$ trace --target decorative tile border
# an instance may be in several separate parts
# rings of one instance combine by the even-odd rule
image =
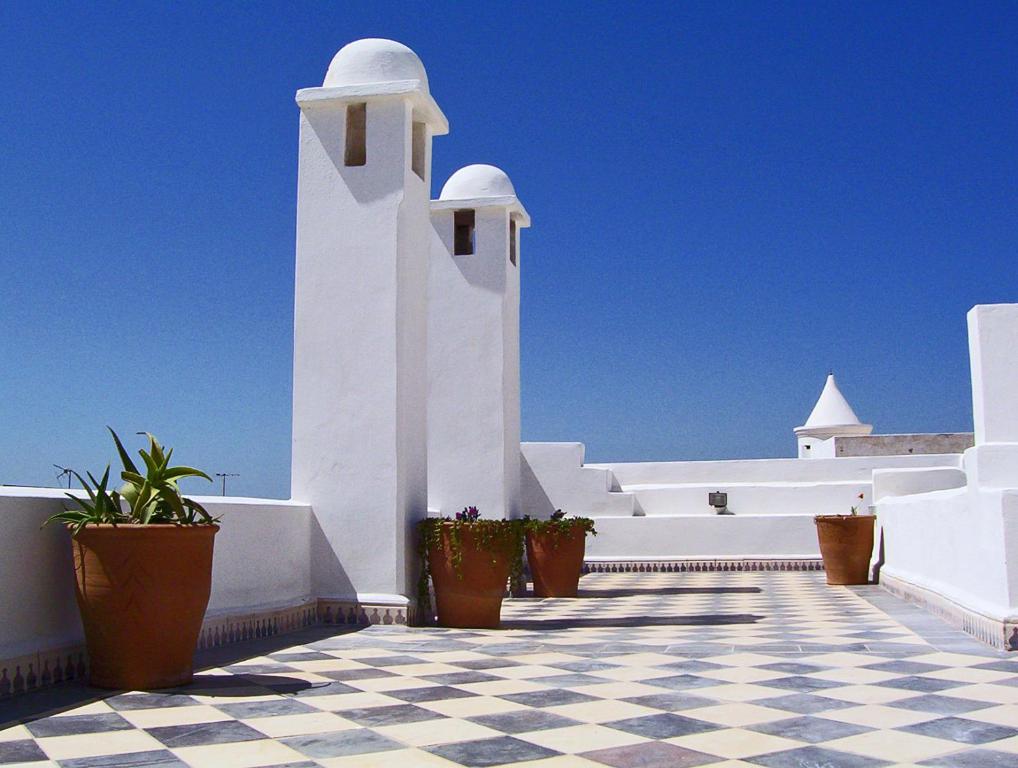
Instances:
[[[999,649],[1009,651],[1018,651],[1018,623],[994,619],[966,608],[944,596],[889,574],[882,570],[879,581],[882,588],[896,597],[918,605],[928,612],[939,617],[985,643]]]
[[[354,601],[319,598],[317,602],[317,620],[320,625],[378,625],[405,626],[413,622],[414,612],[408,607]]]
[[[198,650],[219,647],[232,643],[252,639],[279,635],[316,625],[318,621],[315,600],[309,600],[297,605],[246,614],[206,618],[199,637]]]
[[[753,572],[776,571],[823,571],[823,561],[819,558],[785,559],[764,559],[753,558],[749,559],[672,560],[638,561],[584,561],[583,573],[640,573],[709,572]]]

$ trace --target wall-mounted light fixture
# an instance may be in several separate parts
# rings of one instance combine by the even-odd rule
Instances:
[[[727,505],[728,497],[727,493],[718,491],[708,493],[708,501],[711,506],[714,507],[716,514],[725,515],[734,514],[727,509]]]

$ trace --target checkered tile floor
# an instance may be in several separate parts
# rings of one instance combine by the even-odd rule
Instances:
[[[0,703],[0,764],[85,768],[89,766],[289,766],[417,766],[668,767],[860,768],[907,765],[993,768],[1018,767],[1018,657],[1007,658],[875,588],[826,587],[822,574],[811,573],[594,574],[582,579],[583,600],[507,600],[502,631],[371,628],[341,634],[323,629],[218,650],[191,686],[172,692],[115,694],[67,685]]]

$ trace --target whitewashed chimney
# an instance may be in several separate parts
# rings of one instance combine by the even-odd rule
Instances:
[[[294,499],[311,503],[314,511],[313,589],[322,597],[365,607],[406,608],[414,586],[412,525],[427,513],[426,350],[431,138],[448,132],[447,120],[431,96],[425,69],[414,51],[392,40],[358,40],[340,50],[330,64],[323,86],[297,91],[300,121],[295,292],[295,324],[291,493]]]
[[[529,226],[530,218],[518,199],[512,183],[504,171],[489,165],[470,165],[451,175],[431,209],[433,230],[429,288],[429,434],[429,507],[449,516],[469,505],[477,506],[485,519],[520,516],[520,400],[519,331],[520,269],[519,229]]]

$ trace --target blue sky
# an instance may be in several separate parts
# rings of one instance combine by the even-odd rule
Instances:
[[[973,304],[1018,301],[1018,16],[1012,3],[685,3],[679,4],[443,3],[48,4],[15,0],[0,5],[0,384],[0,483],[53,485],[52,462],[97,470],[114,457],[102,426],[156,432],[187,464],[237,473],[231,494],[288,496],[297,125],[295,89],[319,84],[334,52],[349,40],[373,36],[397,38],[419,52],[452,131],[435,142],[433,194],[454,169],[472,162],[494,163],[508,171],[535,222],[522,242],[522,376],[524,440],[584,440],[589,461],[792,456],[792,427],[803,423],[831,367],[858,414],[882,432],[971,429],[965,313]]]

